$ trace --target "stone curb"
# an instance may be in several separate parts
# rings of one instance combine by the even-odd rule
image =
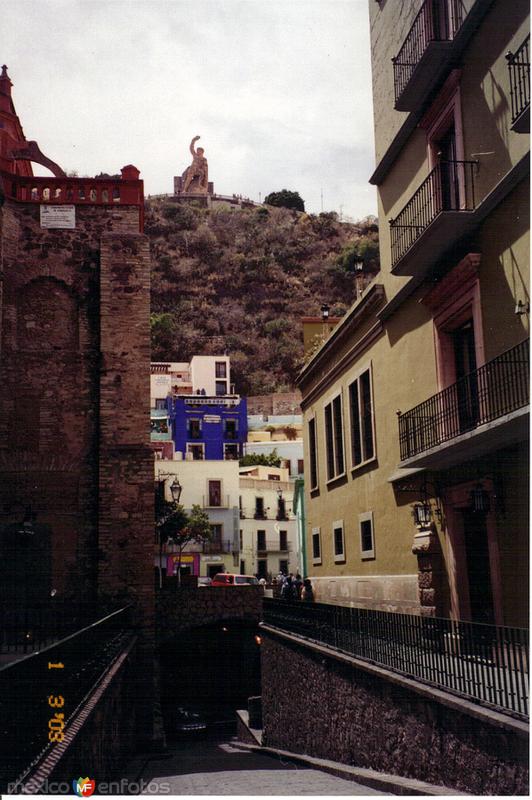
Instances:
[[[304,755],[269,747],[249,744],[244,742],[239,742],[239,746],[254,752],[260,752],[271,756],[284,758],[307,765],[346,780],[355,781],[363,785],[392,794],[402,796],[472,796],[466,793],[447,787],[434,785],[418,780],[379,772],[369,769],[354,767],[336,762]]]

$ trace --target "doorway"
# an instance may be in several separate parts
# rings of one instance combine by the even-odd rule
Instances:
[[[468,582],[471,620],[475,622],[494,624],[495,620],[492,585],[486,513],[465,509],[462,510],[467,578]]]
[[[451,332],[453,347],[457,398],[459,422],[459,428],[461,432],[472,429],[478,424],[479,414],[479,398],[478,391],[475,337],[474,333],[473,320],[469,320]]]

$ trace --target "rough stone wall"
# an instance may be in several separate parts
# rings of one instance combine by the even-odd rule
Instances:
[[[508,730],[496,727],[421,696],[411,690],[292,642],[282,640],[265,630],[262,645],[262,675],[263,741],[265,745],[442,785],[473,794],[500,794],[519,795],[528,793],[528,740]]]
[[[279,393],[261,396],[252,396],[247,398],[247,402],[248,414],[283,415],[300,414],[301,393],[298,391],[293,392]]]
[[[0,232],[3,280],[0,381],[0,553],[9,565],[25,559],[26,597],[19,597],[20,575],[8,582],[11,588],[7,599],[26,603],[30,592],[32,601],[47,601],[52,586],[61,598],[98,599],[104,604],[133,603],[140,637],[137,663],[143,683],[137,695],[144,700],[143,732],[149,739],[149,717],[152,700],[154,590],[153,579],[153,455],[149,447],[149,396],[150,352],[149,307],[150,262],[147,238],[139,233],[139,207],[75,206],[75,229],[41,229],[39,204],[6,202],[0,212]],[[40,584],[31,577],[43,569],[44,560],[31,552],[31,540],[39,540],[40,549],[45,538],[51,551],[51,577]],[[21,554],[17,527],[31,506],[38,535],[29,536],[25,552]],[[32,586],[39,586],[39,597]]]
[[[224,619],[250,620],[258,623],[262,616],[262,604],[263,590],[260,586],[187,588],[187,587],[166,588],[157,595],[157,619],[165,621],[159,633],[160,640],[174,637],[177,632]]]

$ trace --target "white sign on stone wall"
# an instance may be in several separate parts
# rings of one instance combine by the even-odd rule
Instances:
[[[41,228],[58,228],[75,229],[75,205],[40,205],[40,222]]]

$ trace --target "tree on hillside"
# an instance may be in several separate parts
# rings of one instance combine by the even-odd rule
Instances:
[[[284,189],[280,191],[270,193],[265,199],[265,204],[279,207],[283,207],[303,212],[305,212],[304,201],[297,192]]]

